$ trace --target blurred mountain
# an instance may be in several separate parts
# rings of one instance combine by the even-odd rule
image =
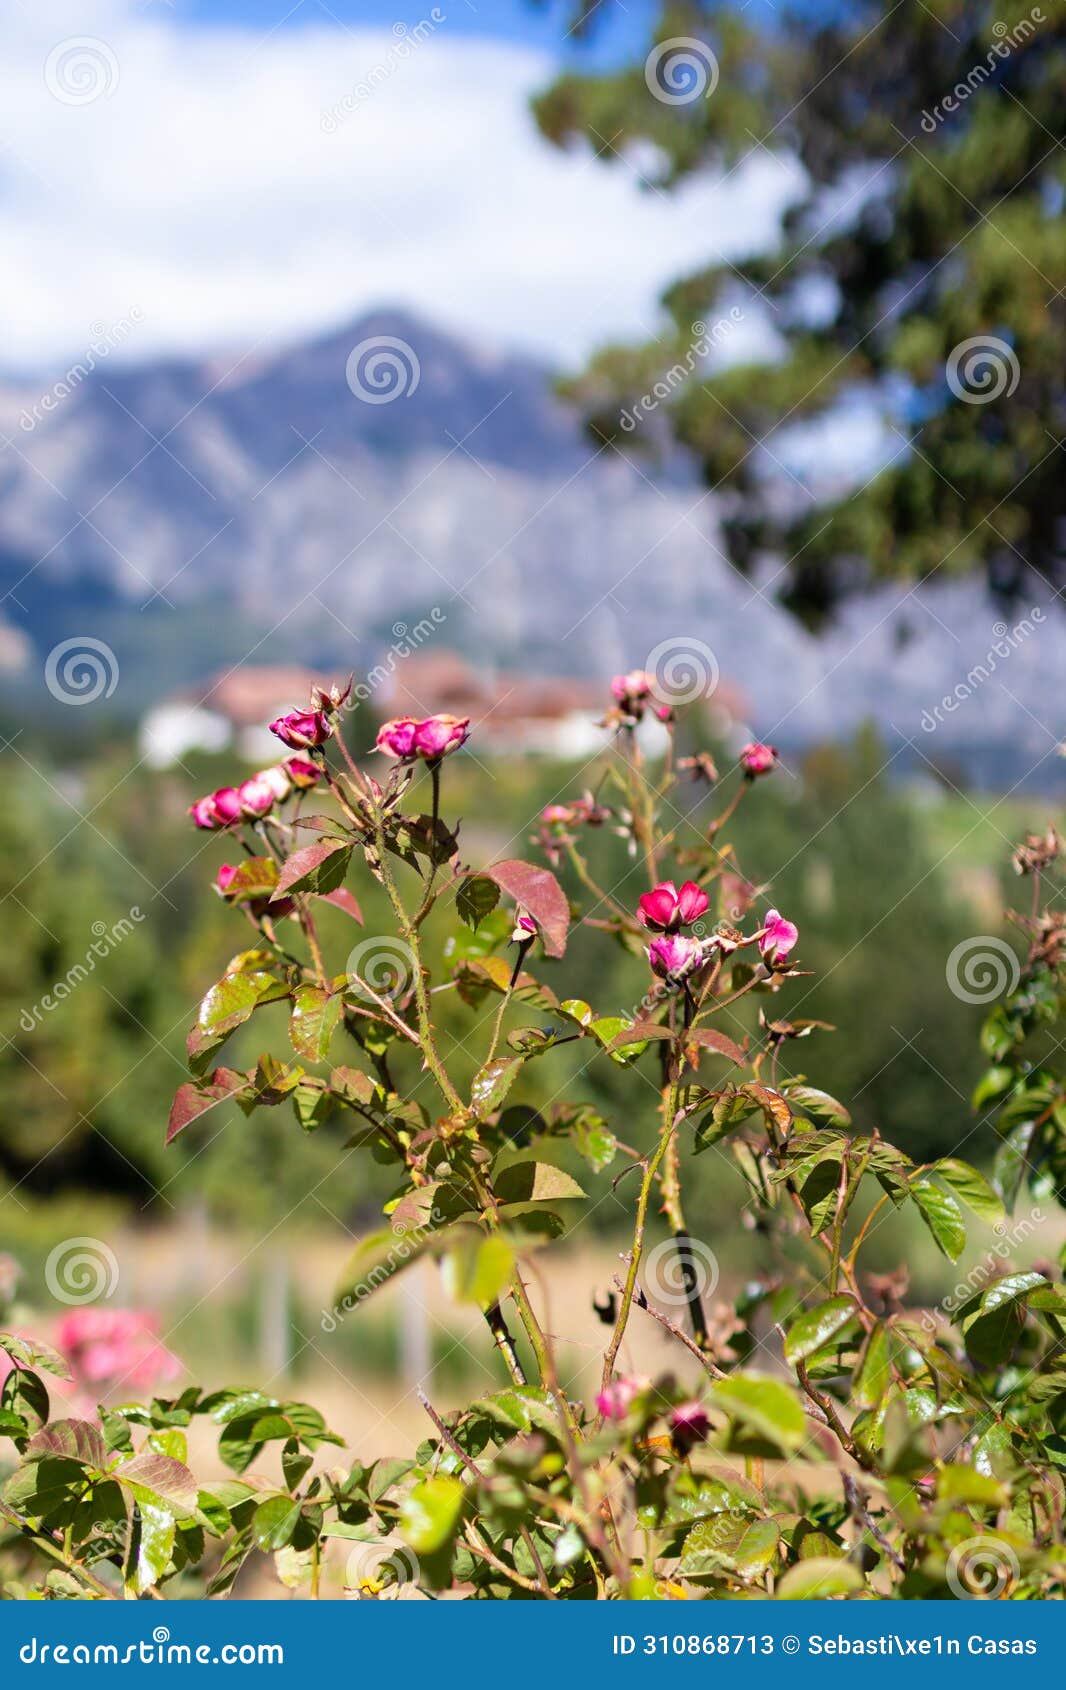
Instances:
[[[538,363],[463,344],[411,316],[383,310],[305,345],[229,359],[121,364],[101,357],[95,368],[0,384],[0,579],[7,650],[24,653],[27,636],[41,657],[61,638],[104,638],[117,652],[123,682],[111,704],[135,713],[149,696],[247,657],[369,669],[392,640],[433,612],[441,643],[511,669],[589,676],[644,662],[663,641],[699,666],[709,652],[747,699],[755,727],[793,745],[850,729],[870,715],[886,730],[960,757],[1041,740],[994,677],[930,733],[920,720],[990,644],[996,613],[974,586],[955,586],[945,614],[934,589],[853,603],[821,641],[800,627],[774,598],[770,585],[742,579],[726,561],[718,498],[699,489],[677,462],[659,475],[589,443]],[[1028,710],[1066,647],[1063,619],[1051,605],[1034,639],[1000,666],[1022,685]]]

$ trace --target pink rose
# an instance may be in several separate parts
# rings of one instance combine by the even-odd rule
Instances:
[[[289,747],[294,750],[307,750],[321,745],[332,735],[333,729],[323,710],[292,711],[270,723],[270,730]]]
[[[376,746],[379,751],[403,760],[412,758],[416,755],[415,744],[415,736],[417,724],[413,718],[405,717],[390,720],[383,724],[377,735]]]
[[[321,778],[321,771],[317,765],[305,758],[294,756],[285,760],[281,766],[293,786],[300,790],[315,786]]]
[[[415,751],[428,760],[436,759],[448,754],[461,747],[469,736],[469,718],[460,718],[447,714],[438,714],[417,723],[415,731]]]
[[[277,764],[258,772],[254,779],[263,782],[269,787],[276,802],[282,802],[289,796],[292,789],[292,784],[288,773],[284,764]]]
[[[215,830],[224,825],[220,816],[215,806],[213,796],[208,795],[199,799],[188,809],[196,827],[207,830]]]
[[[753,779],[770,772],[776,763],[778,755],[776,747],[759,742],[753,742],[743,747],[739,755],[746,778]]]
[[[599,1413],[607,1420],[616,1421],[624,1420],[634,1399],[644,1387],[644,1382],[635,1378],[620,1377],[614,1379],[597,1395],[596,1406]]]
[[[685,1455],[693,1446],[706,1440],[710,1429],[709,1417],[701,1402],[690,1400],[677,1405],[672,1411],[670,1417],[670,1426],[672,1441],[679,1454]]]
[[[227,826],[242,819],[242,809],[238,789],[230,786],[215,791],[211,796],[211,801],[222,825]]]
[[[770,966],[783,961],[798,941],[799,931],[796,925],[782,916],[775,908],[767,911],[761,935],[758,942],[760,953]]]
[[[222,864],[219,869],[216,879],[216,885],[220,893],[225,895],[238,871],[236,865]]]
[[[652,688],[651,678],[644,670],[635,670],[623,675],[615,675],[610,684],[612,694],[622,710],[638,719],[642,716],[644,707],[651,694]]]
[[[679,892],[672,881],[659,883],[651,892],[643,894],[638,901],[638,918],[642,925],[654,931],[672,932],[682,925],[689,924],[705,913],[709,906],[708,896],[696,883],[686,880]]]
[[[700,942],[694,938],[675,933],[661,935],[652,940],[648,948],[648,957],[653,972],[657,977],[668,980],[681,980],[700,963],[703,954]]]
[[[243,782],[238,789],[238,796],[241,809],[244,815],[255,818],[264,816],[271,810],[275,801],[275,795],[271,783],[260,775],[256,775]]]
[[[548,806],[542,811],[541,818],[542,823],[548,826],[569,824],[573,818],[571,808],[565,805],[553,804]]]

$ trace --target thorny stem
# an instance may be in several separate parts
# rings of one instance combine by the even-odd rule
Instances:
[[[666,1120],[660,1135],[658,1146],[646,1163],[637,1203],[633,1242],[620,1307],[610,1342],[605,1353],[601,1387],[606,1390],[610,1383],[617,1355],[623,1339],[633,1300],[643,1248],[649,1199],[658,1170],[667,1152],[675,1127],[677,1089],[675,1081],[670,1089]]]

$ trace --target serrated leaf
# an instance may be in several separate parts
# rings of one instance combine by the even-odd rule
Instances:
[[[583,1198],[587,1195],[576,1181],[564,1170],[544,1161],[523,1160],[511,1164],[498,1174],[495,1181],[496,1194],[502,1203],[510,1204]]]
[[[279,1494],[268,1498],[257,1507],[252,1518],[252,1533],[256,1546],[264,1552],[272,1552],[283,1548],[290,1543],[301,1514],[300,1505],[287,1496]]]
[[[952,1192],[980,1218],[992,1225],[1000,1225],[1005,1219],[1005,1210],[1002,1200],[982,1174],[964,1161],[954,1158],[945,1158],[933,1164],[931,1172],[951,1188]]]
[[[327,838],[300,849],[288,857],[282,866],[274,898],[279,900],[287,895],[306,891],[323,896],[337,889],[344,880],[352,850],[351,842],[343,839]]]
[[[234,1070],[218,1067],[208,1078],[184,1083],[177,1091],[171,1107],[165,1141],[168,1145],[194,1120],[228,1098],[235,1098],[250,1090],[246,1076]]]
[[[472,876],[463,881],[456,893],[456,910],[461,920],[472,929],[476,928],[482,920],[494,910],[499,902],[500,890],[496,883],[487,876]]]
[[[471,1085],[471,1105],[479,1118],[483,1119],[501,1106],[517,1076],[522,1064],[521,1057],[497,1057],[480,1069]]]
[[[786,1358],[794,1365],[815,1355],[857,1320],[858,1307],[853,1297],[842,1294],[826,1300],[813,1309],[800,1314],[788,1330],[784,1345]]]
[[[918,1179],[910,1181],[909,1192],[932,1236],[943,1253],[952,1261],[956,1261],[966,1243],[966,1231],[961,1212],[955,1198],[928,1180]]]
[[[22,1367],[33,1369],[40,1368],[56,1377],[71,1382],[73,1376],[66,1360],[57,1350],[37,1339],[28,1339],[8,1332],[0,1332],[0,1349],[5,1350],[9,1357]]]
[[[326,1060],[332,1038],[343,1013],[343,997],[339,994],[330,994],[320,987],[312,985],[304,985],[297,988],[293,996],[293,1006],[289,1027],[290,1040],[295,1052],[309,1061],[321,1062]]]

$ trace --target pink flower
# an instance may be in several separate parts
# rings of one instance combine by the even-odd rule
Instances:
[[[196,827],[207,830],[214,830],[224,825],[216,809],[213,797],[209,795],[199,799],[188,809]]]
[[[536,922],[529,916],[525,914],[518,914],[511,935],[511,942],[522,945],[527,945],[535,939],[538,930]]]
[[[377,735],[376,746],[379,751],[403,760],[413,758],[416,754],[415,745],[416,721],[408,716],[389,720],[383,724]]]
[[[238,871],[236,865],[222,864],[219,869],[216,879],[216,886],[222,894],[226,893]]]
[[[672,1411],[670,1417],[671,1438],[678,1453],[685,1455],[694,1445],[706,1441],[710,1428],[709,1417],[702,1404],[696,1400],[688,1400],[676,1406]]]
[[[615,1421],[624,1420],[634,1399],[644,1387],[644,1382],[635,1378],[620,1377],[614,1379],[597,1395],[596,1402],[597,1410],[604,1419]]]
[[[321,771],[317,765],[305,758],[295,756],[284,760],[281,766],[293,786],[301,790],[315,786],[321,778]]]
[[[271,784],[259,774],[244,781],[238,789],[239,804],[244,815],[255,818],[265,816],[272,808],[275,801],[275,794]]]
[[[661,935],[652,940],[648,948],[648,957],[653,972],[657,977],[668,980],[680,980],[692,971],[701,961],[703,953],[701,944],[697,939],[676,933]]]
[[[418,754],[428,759],[435,759],[448,754],[461,747],[469,736],[469,718],[459,718],[449,714],[439,714],[418,722],[415,733],[415,748]]]
[[[554,804],[547,806],[541,813],[541,822],[548,826],[569,824],[573,818],[570,806]]]
[[[292,789],[292,784],[284,763],[274,765],[258,772],[254,779],[264,783],[269,787],[275,801],[282,802],[289,796]]]
[[[615,675],[610,684],[612,694],[622,710],[638,719],[642,716],[644,707],[652,692],[651,677],[643,670],[635,670],[623,675]]]
[[[419,756],[432,762],[459,748],[469,736],[469,718],[459,718],[445,713],[419,720],[408,717],[393,719],[385,723],[378,732],[376,743],[378,750],[404,761],[410,761]]]
[[[292,711],[270,723],[270,730],[285,744],[294,750],[307,750],[321,745],[332,735],[333,729],[323,710]]]
[[[693,881],[685,881],[679,892],[672,881],[659,883],[651,892],[643,894],[638,901],[638,918],[642,925],[654,931],[673,932],[697,919],[709,908],[709,900],[705,892]]]
[[[83,1386],[115,1385],[131,1392],[152,1390],[177,1378],[183,1370],[180,1361],[158,1341],[156,1321],[145,1311],[108,1309],[85,1307],[72,1311],[60,1319],[53,1334],[56,1345],[68,1358],[77,1382]]]
[[[776,763],[778,755],[776,747],[759,742],[752,742],[741,749],[739,756],[746,778],[753,779],[770,772]]]
[[[211,802],[222,826],[227,826],[240,820],[242,816],[241,804],[238,789],[230,787],[215,790],[211,797]]]
[[[775,908],[767,911],[762,932],[758,942],[760,953],[770,966],[783,961],[798,941],[799,931],[796,925],[782,916]]]

